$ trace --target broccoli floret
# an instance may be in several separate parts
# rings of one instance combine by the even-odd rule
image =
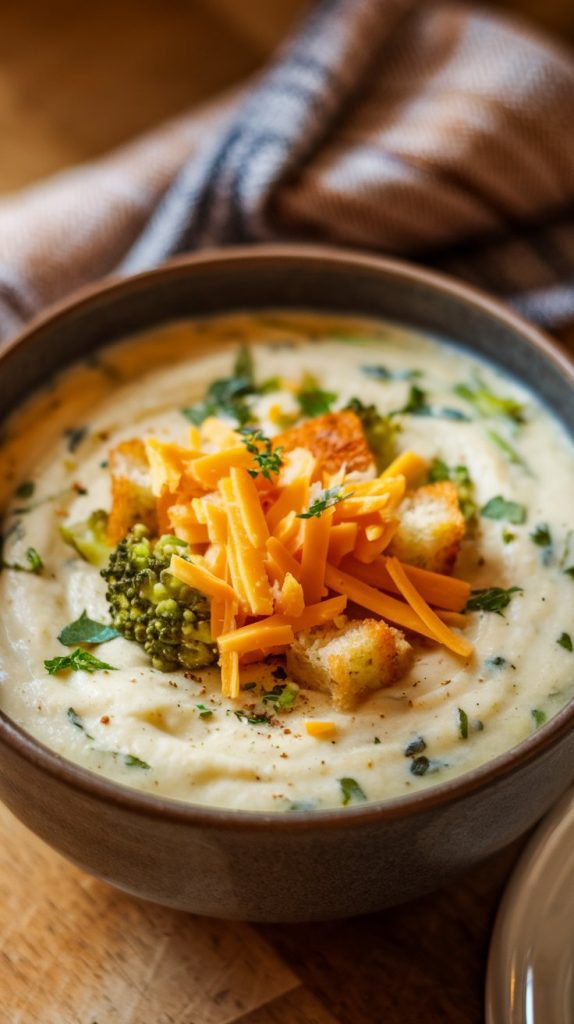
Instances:
[[[186,543],[170,535],[163,536],[155,543],[150,539],[148,530],[143,524],[137,524],[111,554],[108,564],[100,573],[108,583],[107,597],[113,625],[125,638],[140,644],[149,656],[154,667],[163,671],[172,671],[179,668],[196,669],[214,663],[216,659],[216,649],[210,637],[210,603],[205,595],[181,582],[168,571],[172,553],[185,554],[189,547]]]
[[[382,472],[394,458],[396,437],[400,429],[399,425],[393,418],[380,414],[374,404],[366,405],[359,399],[355,397],[348,402],[346,409],[353,411],[360,420],[367,443],[374,457],[378,472]]]
[[[103,566],[109,557],[111,548],[107,540],[108,512],[98,509],[91,513],[87,520],[69,524],[60,525],[60,532],[64,541],[72,547],[88,562],[98,567]]]

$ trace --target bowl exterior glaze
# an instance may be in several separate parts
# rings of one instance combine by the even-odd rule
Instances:
[[[195,913],[248,920],[289,921],[319,919],[364,913],[423,894],[506,845],[532,826],[574,778],[574,708],[571,704],[522,744],[479,769],[406,798],[337,811],[264,815],[197,807],[144,794],[112,783],[54,755],[0,714],[0,798],[25,825],[75,863],[108,882],[141,897]],[[7,414],[58,368],[123,335],[177,318],[238,310],[289,308],[383,317],[440,334],[490,359],[528,383],[574,433],[574,373],[565,355],[538,332],[473,290],[406,264],[318,248],[281,246],[228,251],[185,258],[150,273],[91,289],[37,321],[0,356],[0,406]]]

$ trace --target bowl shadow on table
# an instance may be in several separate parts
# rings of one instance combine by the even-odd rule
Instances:
[[[412,902],[370,915],[344,920],[307,924],[258,926],[260,931],[295,972],[301,981],[340,1022],[371,1024],[375,1021],[408,1024],[420,1021],[423,1012],[425,1021],[453,1024],[476,1024],[483,1020],[483,991],[489,940],[499,900],[510,873],[526,841],[524,837],[441,890]]]

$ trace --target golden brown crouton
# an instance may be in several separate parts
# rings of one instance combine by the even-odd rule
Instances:
[[[345,463],[347,472],[367,470],[374,465],[373,456],[368,446],[360,420],[354,412],[348,410],[327,414],[308,420],[297,426],[293,427],[274,438],[274,446],[281,446],[286,452],[301,447],[308,448],[316,458],[320,469],[333,474]]]
[[[294,680],[307,687],[329,693],[336,709],[349,710],[369,692],[391,685],[407,670],[413,650],[401,631],[389,626],[380,619],[350,620],[343,627],[323,626],[297,635],[287,654],[287,670]]]
[[[110,450],[108,459],[111,477],[112,505],[108,525],[108,540],[113,546],[121,541],[135,523],[143,523],[153,532],[157,532],[156,500],[151,491],[148,460],[144,444],[140,439],[133,439],[121,443]]]
[[[457,487],[452,481],[443,481],[418,488],[404,500],[399,509],[400,524],[387,551],[402,561],[434,572],[445,573],[452,571],[465,530],[465,520],[460,510]]]

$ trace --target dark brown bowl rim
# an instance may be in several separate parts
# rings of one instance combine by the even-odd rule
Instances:
[[[300,812],[279,811],[265,812],[237,810],[199,805],[140,791],[105,778],[66,759],[45,746],[0,712],[0,741],[59,781],[99,800],[139,815],[191,826],[253,831],[268,829],[270,824],[280,831],[308,829],[352,827],[386,822],[427,812],[464,799],[532,762],[568,734],[574,725],[574,699],[532,735],[508,751],[468,772],[415,793],[353,807]],[[300,261],[308,259],[370,270],[420,283],[455,296],[506,325],[524,337],[564,374],[574,388],[574,360],[564,348],[504,305],[472,286],[457,281],[446,275],[393,258],[381,257],[345,249],[303,244],[272,244],[204,251],[179,257],[154,269],[126,277],[110,277],[76,291],[70,298],[49,307],[25,327],[0,353],[0,370],[15,349],[30,342],[47,325],[66,317],[69,312],[121,291],[138,292],[162,277],[186,276],[189,268],[205,264],[276,259]]]

